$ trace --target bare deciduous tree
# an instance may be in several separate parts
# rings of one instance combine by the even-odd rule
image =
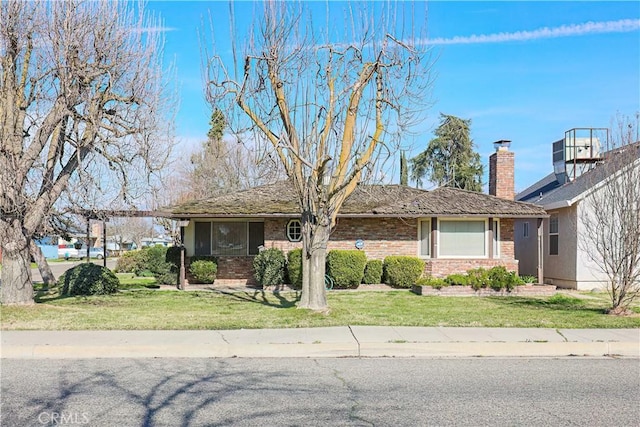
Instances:
[[[143,3],[62,1],[58,2],[28,2],[7,0],[0,3],[0,243],[3,254],[1,298],[3,304],[28,304],[33,302],[33,288],[30,275],[29,250],[32,236],[39,230],[53,208],[64,196],[69,203],[93,200],[99,195],[125,199],[142,194],[156,171],[160,170],[170,150],[171,118],[168,113],[171,101],[163,76],[161,32],[157,22],[145,13]]]
[[[249,146],[224,135],[226,124],[222,111],[215,109],[212,115],[211,126],[207,141],[202,143],[202,147],[191,155],[190,162],[180,162],[184,184],[182,188],[188,189],[182,198],[207,198],[272,182],[279,177],[283,176],[282,169],[277,161],[261,152],[256,145]]]
[[[396,152],[401,139],[425,110],[430,81],[428,52],[416,42],[426,22],[425,10],[417,10],[407,3],[306,3],[276,2],[262,2],[254,16],[254,34],[236,34],[232,25],[231,50],[236,56],[228,62],[219,54],[204,50],[208,75],[207,96],[210,103],[228,114],[227,121],[238,135],[253,129],[257,141],[266,141],[283,167],[296,193],[301,215],[303,234],[303,285],[299,307],[323,311],[328,309],[324,281],[327,243],[343,203],[360,181],[375,173],[376,161],[380,162]],[[313,7],[326,7],[326,26],[321,26],[311,18]],[[247,45],[239,50],[235,40],[247,40]],[[335,27],[341,21],[345,28]]]
[[[635,128],[628,120],[619,121],[614,137],[614,143],[612,149],[606,152],[603,163],[589,173],[598,181],[593,183],[593,190],[586,197],[580,211],[578,229],[581,237],[580,241],[581,249],[606,280],[611,303],[610,314],[627,314],[630,305],[640,294],[640,145]]]

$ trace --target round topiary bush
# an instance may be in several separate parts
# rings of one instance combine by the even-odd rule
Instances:
[[[327,274],[333,279],[335,288],[357,288],[363,279],[366,263],[366,256],[364,252],[357,250],[331,250],[327,255]]]
[[[98,295],[111,294],[117,292],[119,284],[119,280],[112,271],[105,267],[91,263],[82,263],[68,270],[60,276],[57,283],[61,290],[61,295],[66,296],[87,295]]]
[[[416,257],[404,256],[389,256],[385,258],[383,265],[384,279],[386,284],[397,287],[410,288],[423,274],[425,263],[422,259]]]
[[[211,261],[199,260],[191,262],[189,269],[190,272],[196,280],[200,283],[210,284],[214,282],[217,274],[217,266],[215,262]]]
[[[378,284],[382,283],[383,265],[383,261],[374,259],[372,260],[368,260],[365,268],[363,280],[363,284]]]
[[[279,248],[271,248],[260,251],[258,255],[253,259],[254,276],[259,284],[262,286],[279,285],[283,284],[285,280],[285,275],[286,259],[284,254]]]
[[[301,289],[302,285],[302,249],[298,248],[299,249],[294,249],[288,252],[287,257],[287,271],[289,283],[293,288],[297,289]]]

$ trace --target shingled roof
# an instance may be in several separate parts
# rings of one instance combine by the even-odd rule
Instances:
[[[599,163],[592,169],[566,183],[560,183],[555,173],[551,173],[518,194],[515,200],[531,203],[550,209],[572,205],[576,200],[608,178],[617,170],[640,158],[640,141],[604,153],[604,162]],[[622,157],[616,157],[622,153]]]
[[[451,188],[440,188],[429,191],[397,185],[359,185],[345,202],[338,217],[405,217],[448,216],[515,217],[527,218],[548,216],[541,207],[533,204],[508,200],[480,193]],[[164,209],[176,218],[205,217],[285,217],[298,216],[300,213],[293,188],[287,180],[276,183],[207,199],[191,201]]]

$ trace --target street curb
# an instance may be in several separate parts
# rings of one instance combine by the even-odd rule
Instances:
[[[272,344],[221,346],[204,345],[187,347],[175,345],[139,346],[132,345],[118,346],[86,346],[82,347],[41,345],[19,346],[2,346],[1,359],[77,359],[100,358],[284,358],[343,358],[347,357],[378,358],[384,357],[401,358],[492,357],[619,357],[640,359],[640,352],[636,343],[527,343],[518,343],[378,343],[361,345],[359,350],[355,343],[333,344]]]
[[[74,359],[101,358],[295,358],[386,357],[409,358],[480,357],[619,357],[640,358],[640,329],[590,329],[512,328],[397,327],[355,326],[277,329],[166,331],[149,331],[1,331],[0,359]]]

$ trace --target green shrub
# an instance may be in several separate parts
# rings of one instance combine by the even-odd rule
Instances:
[[[160,284],[177,284],[178,276],[176,268],[172,269],[172,264],[166,261],[167,252],[168,248],[161,245],[157,245],[153,246],[147,247],[141,251],[144,255],[146,269],[150,271]]]
[[[294,249],[288,252],[287,257],[287,269],[288,281],[291,286],[296,289],[300,289],[302,286],[302,249],[298,248],[299,249]]]
[[[538,282],[538,281],[537,277],[529,275],[522,275],[524,276],[519,276],[519,277],[522,281],[523,284],[534,284]]]
[[[180,266],[180,262],[181,256],[180,257],[181,249],[183,249],[179,246],[174,246],[167,248],[165,259],[166,262],[171,264],[177,268],[181,267]]]
[[[217,265],[218,264],[218,260],[216,256],[208,255],[194,255],[189,258],[190,262],[201,261],[209,261],[213,262]]]
[[[382,283],[383,265],[383,261],[379,260],[372,259],[367,261],[365,268],[363,280],[363,284],[378,284]]]
[[[468,285],[472,287],[476,291],[482,288],[486,288],[490,283],[490,279],[488,274],[488,270],[481,268],[472,269],[467,271],[467,275]]]
[[[432,287],[439,290],[450,285],[446,280],[441,278],[437,278],[429,276],[430,277],[425,277],[419,278],[416,282],[416,286],[427,286]]]
[[[327,273],[334,281],[334,288],[357,288],[363,279],[367,260],[364,252],[357,250],[331,250],[327,255]]]
[[[214,282],[216,277],[217,271],[217,264],[211,261],[199,260],[190,263],[189,271],[198,283],[205,283],[210,284]]]
[[[115,274],[105,267],[91,263],[82,263],[68,270],[60,276],[57,283],[61,291],[61,295],[67,296],[82,295],[99,295],[116,293],[119,285],[119,280]]]
[[[448,285],[455,286],[467,286],[469,281],[468,276],[464,274],[451,274],[444,278],[444,280]]]
[[[271,248],[260,251],[253,261],[254,276],[259,284],[263,286],[275,285],[279,285],[284,283],[286,268],[286,259],[284,253],[279,248]]]
[[[132,273],[138,276],[154,276],[160,284],[177,284],[177,268],[173,268],[173,264],[166,261],[168,249],[160,245],[155,246],[147,247],[140,250],[125,252],[118,260],[115,271],[119,273]]]
[[[504,289],[510,292],[517,286],[525,283],[522,280],[516,273],[512,271],[508,271],[504,266],[495,266],[489,270],[488,274],[491,281],[490,285],[492,289],[498,291]]]
[[[488,271],[488,274],[490,282],[489,284],[490,288],[496,291],[499,291],[506,288],[508,283],[511,279],[509,273],[504,266],[495,266]]]
[[[387,256],[383,262],[384,282],[392,286],[403,287],[411,287],[421,276],[424,270],[425,262],[417,257],[403,256]]]
[[[118,259],[115,269],[115,273],[132,273],[136,275],[140,275],[138,274],[145,269],[144,264],[144,259],[142,251],[127,251],[122,254]]]

